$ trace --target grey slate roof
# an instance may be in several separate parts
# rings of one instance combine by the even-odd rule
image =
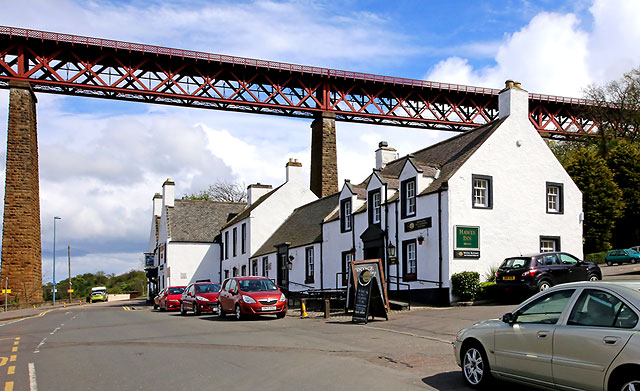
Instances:
[[[275,245],[290,241],[290,247],[296,247],[321,241],[322,237],[322,223],[326,217],[330,214],[338,207],[339,197],[339,192],[312,202],[295,209],[287,219],[257,251],[251,257],[261,256],[275,251]]]
[[[173,207],[167,207],[166,212],[169,235],[174,242],[200,242],[204,243],[213,242],[214,238],[218,235],[223,225],[230,219],[242,210],[247,205],[244,203],[233,203],[198,200],[187,200],[177,199]]]
[[[440,176],[431,183],[421,194],[428,194],[436,191],[453,176],[453,175],[468,159],[489,137],[499,126],[503,123],[504,119],[500,119],[460,134],[418,151],[412,154],[416,164],[420,166],[438,167],[440,170]],[[388,163],[381,171],[381,174],[386,177],[393,177],[398,178],[404,165],[406,156]]]

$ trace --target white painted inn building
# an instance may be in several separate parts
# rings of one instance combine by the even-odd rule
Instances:
[[[222,275],[266,275],[293,290],[343,288],[348,263],[355,259],[382,258],[390,293],[407,288],[395,283],[411,284],[412,300],[443,303],[450,300],[450,280],[452,274],[464,271],[477,271],[482,277],[506,257],[542,251],[563,250],[582,258],[582,194],[528,119],[528,93],[512,82],[499,94],[499,119],[402,157],[384,142],[376,152],[376,166],[365,180],[356,185],[346,180],[339,193],[318,200],[298,179],[300,167],[287,165],[287,182],[274,190],[263,187],[249,188],[249,202],[239,214],[223,226],[221,239],[223,248]]]

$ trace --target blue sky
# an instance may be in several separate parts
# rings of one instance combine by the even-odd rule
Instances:
[[[115,1],[35,0],[27,8],[17,1],[3,4],[0,25],[22,27],[278,61],[411,78],[500,88],[508,78],[522,81],[523,87],[531,92],[578,97],[589,83],[601,83],[621,77],[622,73],[640,65],[640,26],[637,22],[640,6],[638,0],[514,1],[315,1]],[[39,94],[38,118],[43,259],[43,280],[51,280],[53,215],[63,217],[57,224],[57,256],[66,260],[66,245],[72,248],[73,274],[99,271],[119,273],[139,267],[149,238],[152,196],[168,176],[176,182],[176,196],[201,190],[218,180],[232,180],[247,184],[258,182],[279,185],[284,179],[284,165],[289,158],[297,158],[309,168],[310,148],[309,122],[304,120]],[[442,132],[337,123],[339,178],[360,181],[372,170],[377,143],[385,139],[403,155],[452,135]],[[7,124],[8,91],[0,90],[0,123]],[[66,264],[58,264],[57,276],[65,276]],[[6,134],[0,131],[0,144],[6,145]],[[6,154],[3,148],[0,158],[4,168]]]

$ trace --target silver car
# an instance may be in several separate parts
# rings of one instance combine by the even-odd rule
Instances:
[[[474,388],[482,388],[488,385],[493,377],[547,389],[572,390],[640,391],[640,282],[581,282],[558,285],[532,297],[501,319],[483,321],[459,332],[454,343],[455,358],[462,371],[466,383]]]

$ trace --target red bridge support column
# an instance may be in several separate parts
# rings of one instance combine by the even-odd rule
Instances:
[[[16,299],[19,303],[39,303],[43,301],[42,290],[41,239],[39,188],[38,148],[37,145],[36,98],[29,84],[25,82],[11,82],[8,125],[6,172],[2,247],[2,262],[0,271],[1,287],[5,288],[5,278],[8,277],[9,301]],[[0,295],[0,300],[4,301],[4,295]]]
[[[311,125],[312,132],[310,188],[318,197],[324,197],[338,192],[338,178],[337,163],[336,140],[335,113],[323,112],[317,115]]]

